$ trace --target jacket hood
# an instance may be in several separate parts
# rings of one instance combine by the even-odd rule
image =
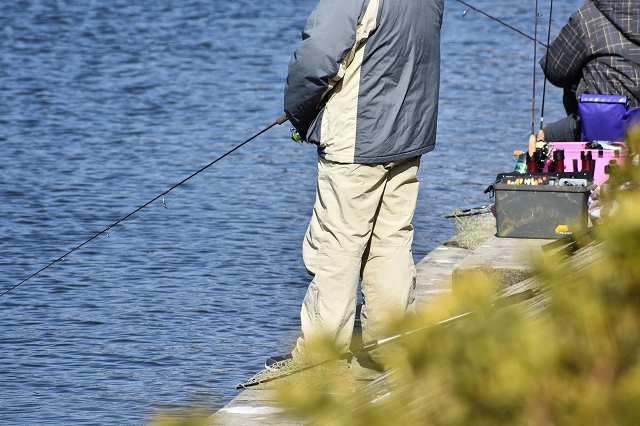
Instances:
[[[640,45],[640,16],[638,0],[600,0],[594,2],[596,6],[602,14],[606,16],[611,23],[617,28],[630,40],[636,44]]]

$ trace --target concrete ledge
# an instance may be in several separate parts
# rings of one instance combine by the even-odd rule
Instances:
[[[223,408],[207,419],[207,424],[216,425],[240,425],[255,426],[266,425],[297,426],[305,424],[306,422],[292,417],[285,414],[283,409],[276,400],[276,391],[272,390],[257,390],[249,389],[244,390]]]
[[[435,304],[442,295],[450,294],[452,290],[452,275],[454,268],[470,254],[471,250],[466,249],[455,246],[452,239],[450,241],[438,247],[431,252],[416,265],[417,274],[416,285],[416,307],[418,311],[427,309]]]
[[[542,246],[552,241],[547,239],[530,239],[500,238],[493,236],[463,259],[453,271],[452,284],[452,291],[456,292],[462,282],[470,277],[483,277],[495,284],[495,290],[499,291],[533,276],[534,271],[530,264],[529,258],[532,251],[536,250],[540,251]]]

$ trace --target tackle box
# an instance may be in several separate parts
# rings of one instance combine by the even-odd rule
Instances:
[[[592,174],[588,172],[578,173],[554,173],[500,174],[492,186],[495,201],[497,233],[497,237],[548,239],[556,239],[585,229],[588,225],[587,201],[592,189]],[[537,184],[521,184],[533,181]]]

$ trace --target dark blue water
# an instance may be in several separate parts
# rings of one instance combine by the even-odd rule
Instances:
[[[299,306],[309,281],[300,258],[301,243],[314,200],[315,149],[290,142],[287,125],[279,126],[166,196],[167,209],[158,201],[127,222],[127,226],[99,239],[0,299],[0,424],[141,424],[157,411],[194,403],[212,411],[235,396],[234,385],[257,371],[266,356],[288,348],[297,332]],[[4,291],[268,125],[282,113],[282,94],[287,64],[315,0],[238,1],[19,0],[0,3],[0,291]],[[448,0],[443,31],[442,80],[437,150],[423,159],[414,251],[417,261],[453,234],[452,224],[441,216],[457,207],[464,208],[488,203],[483,191],[497,173],[513,169],[512,149],[524,149],[531,126],[533,47],[530,41],[472,11],[462,18],[463,5]],[[475,5],[532,34],[535,2],[475,0]],[[555,35],[579,0],[555,3]],[[559,90],[548,90],[547,120],[562,117]],[[542,80],[538,74],[536,121],[539,115]],[[547,9],[542,9],[540,32],[545,39]]]

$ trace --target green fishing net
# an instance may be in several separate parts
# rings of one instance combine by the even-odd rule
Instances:
[[[287,386],[293,383],[306,386],[323,387],[329,384],[334,386],[337,384],[348,387],[360,381],[369,381],[382,374],[377,372],[370,374],[371,370],[364,369],[350,360],[342,359],[333,359],[321,361],[313,361],[295,358],[278,362],[260,371],[246,381],[237,385],[236,389],[245,389],[249,388],[260,389],[270,389]]]
[[[491,206],[484,206],[465,210],[456,209],[453,213],[445,215],[445,218],[454,218],[454,231],[458,246],[464,248],[473,250],[483,244],[487,239],[496,234],[497,230],[496,225],[496,220],[491,210]]]

